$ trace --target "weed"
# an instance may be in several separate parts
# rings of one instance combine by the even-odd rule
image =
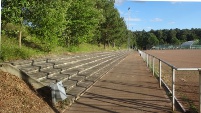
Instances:
[[[189,112],[192,113],[198,113],[198,109],[197,109],[192,100],[189,99],[186,95],[182,95],[182,100],[188,103],[189,105]]]
[[[189,103],[190,105],[189,111],[192,113],[198,113],[198,109],[196,107],[193,103]]]
[[[168,97],[172,97],[172,93],[169,92],[167,93]]]

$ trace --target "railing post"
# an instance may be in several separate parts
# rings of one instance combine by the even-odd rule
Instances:
[[[174,111],[175,107],[175,70],[172,66],[172,111]]]
[[[153,67],[152,65],[153,71],[153,75],[154,77],[154,73],[155,69],[154,71],[155,66],[154,65],[155,57],[153,55]]]
[[[199,69],[199,113],[201,113],[201,69]]]
[[[144,62],[145,61],[144,52],[141,52],[141,54],[143,58]]]
[[[162,72],[161,68],[162,64],[161,66],[161,60],[159,58],[159,88],[161,88],[161,78]]]
[[[146,57],[147,57],[145,53],[144,54],[144,60],[146,63]]]
[[[144,54],[145,53],[141,52],[141,55],[144,61]]]
[[[151,65],[152,59],[151,61],[151,56],[150,54],[148,58],[149,62],[148,64],[150,65],[148,65],[151,69]]]

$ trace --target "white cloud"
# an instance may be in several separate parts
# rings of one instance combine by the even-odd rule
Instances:
[[[170,3],[174,5],[177,4],[181,4],[186,1],[170,1]]]
[[[129,26],[136,26],[138,24],[134,23],[130,23],[132,24],[129,24]]]
[[[175,24],[177,22],[171,21],[173,22],[169,22],[169,24]]]
[[[150,21],[155,22],[159,22],[163,21],[163,20],[159,18],[155,18]]]
[[[118,10],[121,15],[125,15],[123,11],[119,9],[120,10]]]
[[[140,13],[140,11],[135,11],[135,13]]]
[[[139,18],[129,18],[129,21],[132,21],[136,22],[143,21]]]
[[[145,0],[115,0],[115,4],[118,5],[122,4],[122,3],[127,1],[132,2],[142,2],[142,3],[147,1]]]
[[[174,4],[179,3],[176,1],[173,1],[169,3]]]
[[[129,0],[127,1],[136,2],[141,2],[142,3],[148,1],[146,0]]]
[[[126,18],[126,21],[132,22],[136,22],[143,21],[139,18],[128,18],[130,19]]]
[[[151,29],[153,28],[149,26],[147,27],[145,28],[147,29]]]
[[[128,1],[132,1],[137,2],[135,1],[139,2],[138,1],[142,2],[143,1],[143,2],[146,1],[148,2],[153,1],[160,1],[167,2],[165,1],[176,2],[201,2],[200,0],[128,0]]]
[[[125,1],[127,0],[115,0],[115,4],[121,4]]]

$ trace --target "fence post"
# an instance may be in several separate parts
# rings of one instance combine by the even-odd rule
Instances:
[[[154,71],[155,66],[154,65],[155,57],[153,55],[153,67],[152,65],[153,71],[153,75],[154,77],[154,73],[155,69]]]
[[[141,52],[141,55],[144,61],[144,54],[145,53]]]
[[[201,69],[199,69],[199,113],[201,113]]]
[[[175,107],[175,70],[172,66],[172,111],[174,111]]]
[[[144,54],[144,52],[140,51],[141,52],[141,56],[143,59],[143,61],[145,61]]]
[[[160,72],[162,72],[161,68],[162,64],[161,66],[161,60],[159,58],[159,88],[161,88],[161,77],[162,73]]]

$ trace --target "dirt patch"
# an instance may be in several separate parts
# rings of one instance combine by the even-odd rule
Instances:
[[[197,71],[176,71],[175,82],[175,94],[179,101],[184,107],[187,110],[191,112],[197,112],[199,108],[199,72]],[[201,68],[201,50],[153,50],[149,51],[144,51],[159,58],[164,61],[178,68]],[[163,63],[162,64],[162,78],[168,86],[171,90],[172,88],[172,68],[167,65]],[[158,72],[158,64],[159,66],[158,60],[155,60],[155,67]]]
[[[42,98],[38,96],[36,92],[30,89],[28,85],[22,80],[14,75],[1,71],[0,72],[0,94],[0,113],[9,113],[7,112],[14,113],[18,112],[29,113],[54,113],[54,112],[51,108]]]
[[[148,51],[144,51],[152,55],[156,56],[156,57],[168,62],[169,63],[177,67],[178,68],[201,68],[201,50],[152,50]]]

